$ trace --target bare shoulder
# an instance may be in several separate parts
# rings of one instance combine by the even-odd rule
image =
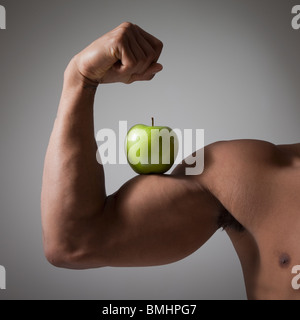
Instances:
[[[221,141],[212,144],[207,147],[206,152],[206,156],[207,164],[212,164],[218,159],[222,159],[222,161],[225,165],[228,161],[231,166],[235,164],[239,166],[244,165],[273,165],[279,164],[282,161],[284,161],[282,153],[280,149],[276,145],[266,141],[260,140],[243,139],[239,140]],[[250,162],[254,160],[254,163]]]
[[[204,173],[208,175],[211,180],[216,174],[219,178],[223,177],[229,178],[237,175],[241,178],[253,177],[256,174],[261,174],[261,172],[268,172],[268,169],[272,169],[277,167],[286,165],[288,161],[287,155],[276,145],[266,141],[245,139],[243,140],[219,141],[210,145],[205,148],[205,166]]]
[[[246,139],[242,140],[220,141],[207,146],[205,149],[205,162],[204,171],[201,180],[204,185],[220,202],[227,211],[244,226],[248,226],[249,222],[252,218],[255,210],[255,203],[258,203],[267,189],[266,186],[271,180],[274,170],[284,165],[287,160],[281,150],[275,145],[266,141]]]
[[[281,147],[266,141],[250,139],[242,139],[238,140],[218,141],[204,147],[204,172],[197,178],[205,183],[209,183],[205,177],[212,179],[212,175],[218,175],[219,178],[225,174],[229,174],[232,175],[234,171],[240,174],[240,170],[258,169],[273,166],[283,165],[287,160],[286,154],[283,152]],[[176,167],[172,174],[177,175],[184,175],[185,168],[189,166],[184,162]]]
[[[246,185],[251,185],[255,186],[257,181],[261,181],[262,178],[275,168],[288,164],[288,158],[279,146],[269,142],[261,140],[248,139],[217,141],[204,147],[204,172],[195,178],[201,186],[201,187],[213,194],[218,199],[222,198],[221,194],[228,193],[236,194],[237,190]],[[184,163],[177,166],[173,172],[174,176],[184,176],[184,170],[188,165]]]

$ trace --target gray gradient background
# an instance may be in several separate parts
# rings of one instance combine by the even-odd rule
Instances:
[[[294,143],[300,141],[299,118],[300,31],[291,29],[291,9],[298,1],[250,0],[188,0],[82,1],[1,0],[7,11],[7,30],[0,30],[0,143],[1,149],[0,254],[0,264],[7,268],[7,290],[0,290],[0,299],[246,299],[242,274],[237,256],[225,232],[218,231],[204,246],[186,259],[170,265],[145,268],[105,268],[79,271],[58,269],[48,263],[43,256],[40,214],[40,197],[43,161],[61,92],[63,72],[71,57],[91,42],[124,21],[132,21],[164,41],[164,49],[160,60],[165,70],[149,83],[105,85],[97,93],[95,118],[96,130],[104,127],[118,129],[118,120],[127,120],[129,125],[149,122],[152,115],[157,123],[179,128],[205,128],[205,145],[220,140],[247,138],[262,139],[277,143]],[[113,192],[135,173],[126,165],[105,165],[108,194]]]

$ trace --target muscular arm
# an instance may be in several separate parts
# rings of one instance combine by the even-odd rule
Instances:
[[[181,170],[177,169],[175,175],[162,175],[138,176],[126,183],[114,195],[106,196],[103,167],[96,160],[96,143],[94,137],[93,114],[93,102],[99,83],[120,82],[128,83],[141,80],[149,80],[163,68],[157,63],[162,47],[161,42],[138,27],[127,22],[100,38],[72,59],[65,72],[62,95],[45,160],[42,190],[42,216],[43,238],[45,253],[49,261],[57,266],[71,268],[90,268],[104,266],[139,266],[165,264],[181,259],[199,248],[216,230],[218,207],[215,200],[193,176],[180,175]]]

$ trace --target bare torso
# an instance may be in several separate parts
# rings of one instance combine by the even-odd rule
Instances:
[[[228,194],[228,189],[221,190],[220,182],[211,190],[217,193],[219,198],[235,218],[245,227],[245,231],[236,231],[230,227],[226,230],[238,254],[243,270],[248,299],[300,299],[300,291],[292,287],[292,280],[296,275],[292,273],[293,266],[300,265],[300,252],[298,244],[300,240],[300,199],[299,195],[300,187],[300,167],[299,144],[287,146],[274,146],[261,142],[253,142],[258,145],[252,150],[258,154],[249,155],[246,147],[245,154],[240,157],[245,159],[249,156],[249,164],[242,167],[237,166],[236,170],[239,175],[243,174],[245,179],[230,181],[231,189],[235,190],[233,195]],[[260,166],[254,161],[261,161]],[[249,153],[253,147],[249,145]],[[227,182],[231,180],[228,176]],[[251,174],[247,176],[250,170]]]

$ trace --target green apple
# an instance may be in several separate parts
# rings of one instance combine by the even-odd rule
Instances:
[[[130,129],[127,134],[125,147],[127,151],[127,160],[132,169],[139,174],[149,174],[154,173],[161,174],[167,172],[173,165],[177,155],[178,149],[178,139],[176,133],[170,128],[166,126],[154,126],[154,121],[152,117],[152,126],[149,126],[141,124],[137,124]]]

